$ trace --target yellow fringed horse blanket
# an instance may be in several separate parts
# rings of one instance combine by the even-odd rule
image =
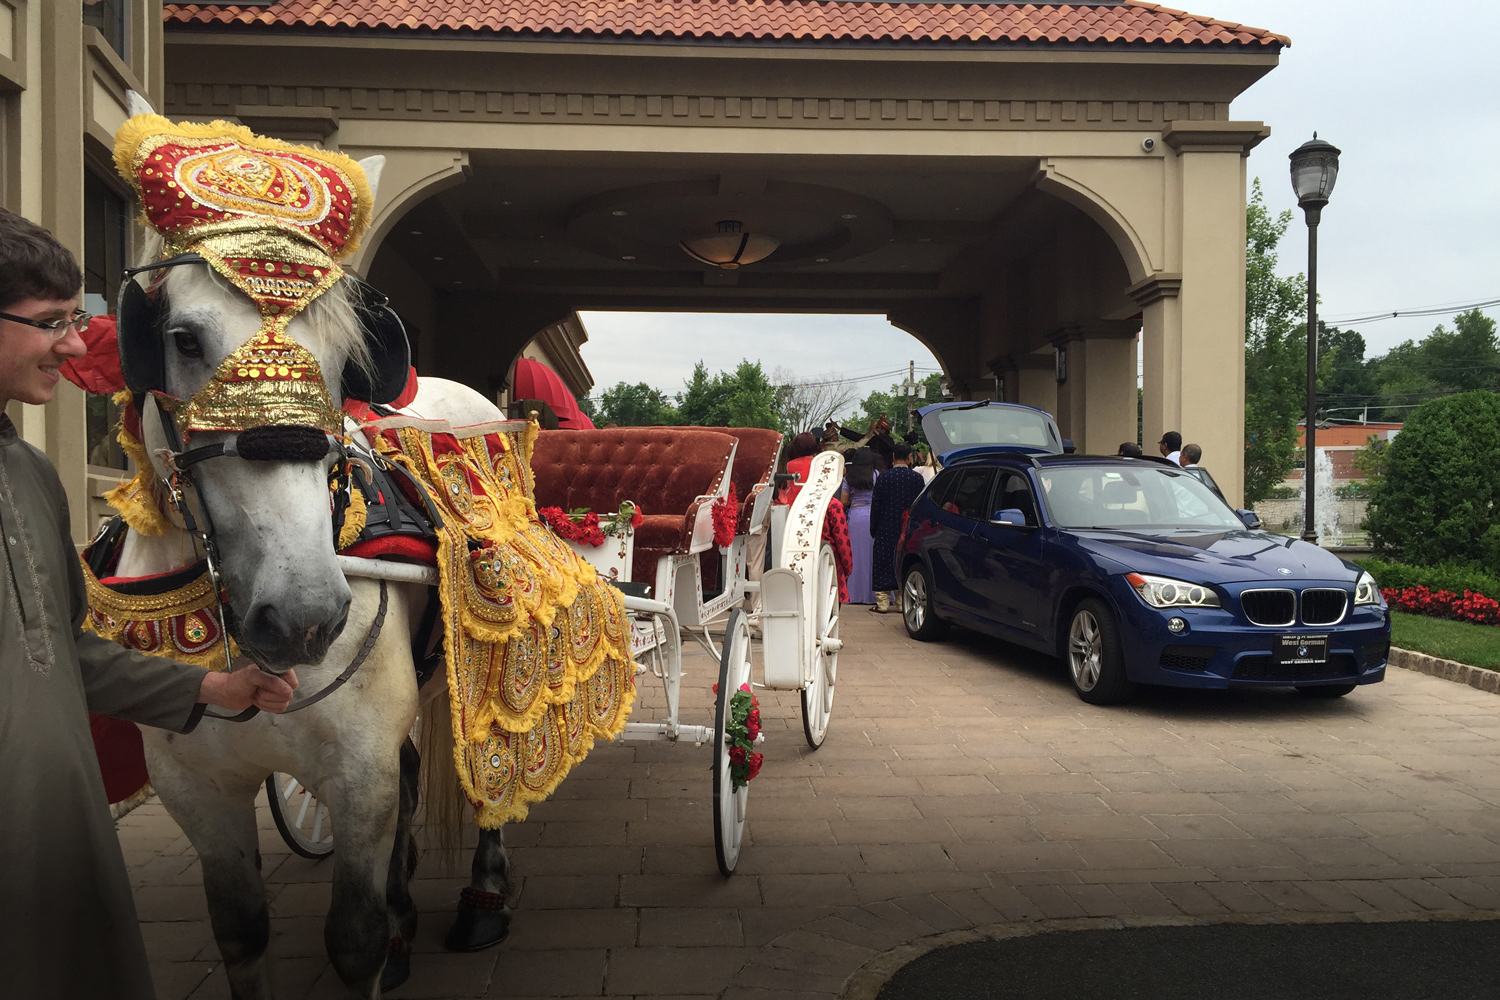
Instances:
[[[437,561],[457,771],[481,827],[492,828],[524,818],[531,803],[545,799],[600,737],[611,739],[622,732],[635,696],[629,625],[621,596],[539,519],[533,499],[529,459],[537,425],[512,420],[449,431],[447,427],[395,416],[368,425],[377,453],[408,470],[423,485],[445,521],[439,532]]]

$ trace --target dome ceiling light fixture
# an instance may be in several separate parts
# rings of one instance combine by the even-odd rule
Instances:
[[[780,246],[780,240],[770,236],[743,232],[742,222],[734,220],[722,220],[717,223],[717,232],[681,240],[680,247],[690,256],[702,263],[726,270],[735,270],[745,265],[752,264],[768,257]]]

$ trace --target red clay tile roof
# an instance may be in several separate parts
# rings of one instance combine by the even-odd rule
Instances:
[[[887,3],[798,0],[397,0],[285,0],[270,6],[176,3],[165,4],[165,21],[177,26],[279,26],[308,29],[380,29],[786,41],[907,42],[981,42],[1020,44],[1227,46],[1275,50],[1290,43],[1286,36],[1132,0],[1120,5]]]

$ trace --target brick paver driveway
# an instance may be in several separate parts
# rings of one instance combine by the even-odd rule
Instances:
[[[423,916],[412,978],[394,996],[832,996],[852,972],[881,951],[927,935],[1000,923],[1072,917],[1221,917],[1239,914],[1385,919],[1398,914],[1475,915],[1500,908],[1500,697],[1465,686],[1395,669],[1385,683],[1327,703],[1284,692],[1233,694],[1147,691],[1123,708],[1097,709],[1076,699],[1059,664],[963,632],[938,645],[908,641],[896,615],[881,617],[850,607],[832,729],[820,752],[806,749],[793,698],[763,695],[768,760],[750,799],[749,845],[732,880],[718,876],[713,855],[707,749],[647,744],[602,745],[527,822],[506,830],[521,881],[511,937],[502,947],[474,955],[448,955],[440,947],[468,860],[449,872],[435,850],[424,855],[415,891]],[[206,918],[197,865],[186,839],[154,800],[121,821],[120,832],[162,999],[228,996]],[[288,855],[262,808],[262,838],[282,997],[338,996],[321,944],[330,868]],[[709,661],[689,659],[684,722],[706,721]]]

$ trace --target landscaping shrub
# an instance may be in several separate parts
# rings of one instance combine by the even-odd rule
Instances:
[[[1500,578],[1479,569],[1452,564],[1443,564],[1435,566],[1414,566],[1371,557],[1358,559],[1359,566],[1370,572],[1382,589],[1404,590],[1423,586],[1432,591],[1444,590],[1459,594],[1468,591],[1500,598]]]
[[[1490,530],[1500,516],[1500,393],[1481,390],[1436,399],[1416,409],[1386,451],[1386,470],[1372,491],[1367,519],[1371,542],[1380,556],[1414,565],[1431,566],[1447,562],[1479,567],[1487,552],[1500,555],[1500,534]]]

